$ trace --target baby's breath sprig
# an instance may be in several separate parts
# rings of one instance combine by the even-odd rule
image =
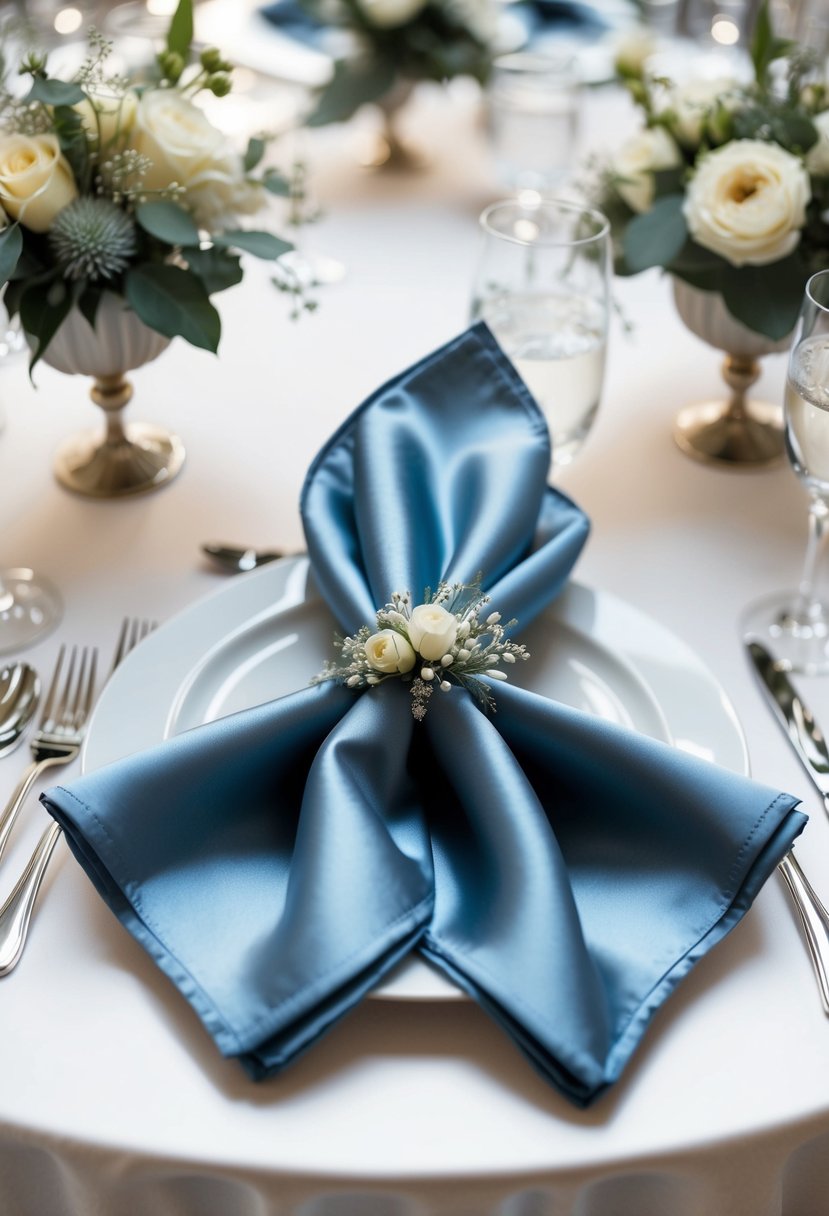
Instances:
[[[327,663],[311,684],[334,680],[354,689],[371,688],[392,677],[411,681],[412,713],[416,720],[423,720],[435,688],[446,694],[457,684],[467,689],[489,711],[496,707],[488,680],[506,681],[508,674],[502,667],[530,658],[526,647],[509,641],[506,632],[518,623],[514,619],[502,625],[500,612],[482,613],[491,598],[482,592],[480,576],[471,584],[441,582],[433,595],[428,587],[420,604],[413,606],[410,592],[394,592],[387,603],[376,612],[376,632],[364,625],[355,635],[334,638],[340,659]]]

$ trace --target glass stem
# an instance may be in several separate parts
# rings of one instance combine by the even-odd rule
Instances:
[[[827,519],[829,519],[829,507],[824,499],[814,493],[810,499],[808,522],[809,526],[807,545],[799,588],[799,594],[795,618],[807,624],[814,616],[816,600],[816,581],[819,564],[825,545],[827,534]]]

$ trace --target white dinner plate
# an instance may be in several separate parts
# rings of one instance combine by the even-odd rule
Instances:
[[[222,589],[189,607],[145,639],[121,664],[105,687],[91,720],[82,757],[84,773],[178,733],[304,687],[333,653],[334,620],[315,589],[307,557],[287,558],[233,579]],[[613,596],[573,583],[521,636],[533,657],[510,674],[514,682],[742,773],[748,772],[747,750],[735,713],[716,679],[689,647],[652,619]],[[459,999],[457,987],[416,957],[405,961],[372,995],[397,999]]]

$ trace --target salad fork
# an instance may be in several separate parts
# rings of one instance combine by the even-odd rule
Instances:
[[[48,864],[62,829],[54,820],[41,837],[25,869],[8,898],[0,907],[0,977],[7,975],[18,963],[24,947],[33,908]],[[154,622],[124,618],[107,681],[125,656],[156,627]],[[98,653],[93,651],[91,678],[88,683],[88,696],[78,711],[82,716],[76,727],[78,734],[78,745],[73,755],[77,755],[94,694],[94,667]],[[35,776],[32,776],[19,798],[20,803]],[[66,760],[57,760],[53,763],[63,763],[75,757],[70,755]],[[50,688],[47,705],[52,693]]]
[[[39,774],[47,768],[72,762],[79,753],[85,727],[94,697],[97,660],[97,649],[71,647],[65,677],[61,686],[61,677],[67,653],[66,647],[61,645],[37,731],[31,742],[32,761],[24,771],[0,819],[0,860],[29,790]]]

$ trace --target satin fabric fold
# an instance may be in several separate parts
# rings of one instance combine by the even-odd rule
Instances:
[[[424,724],[414,724],[406,684],[394,680],[360,695],[338,685],[317,686],[185,734],[46,795],[44,800],[106,902],[190,1001],[219,1047],[259,1077],[278,1071],[309,1046],[408,953],[416,949],[481,1003],[545,1077],[577,1104],[587,1103],[618,1077],[654,1011],[688,969],[736,923],[804,823],[795,800],[678,751],[510,685],[495,686],[497,712],[489,717],[461,688],[434,696]],[[495,609],[526,626],[563,586],[587,536],[587,519],[572,502],[546,485],[550,453],[546,425],[528,391],[485,327],[477,326],[378,390],[337,432],[310,467],[300,506],[316,580],[340,628],[350,633],[371,621],[392,592],[482,577]]]

